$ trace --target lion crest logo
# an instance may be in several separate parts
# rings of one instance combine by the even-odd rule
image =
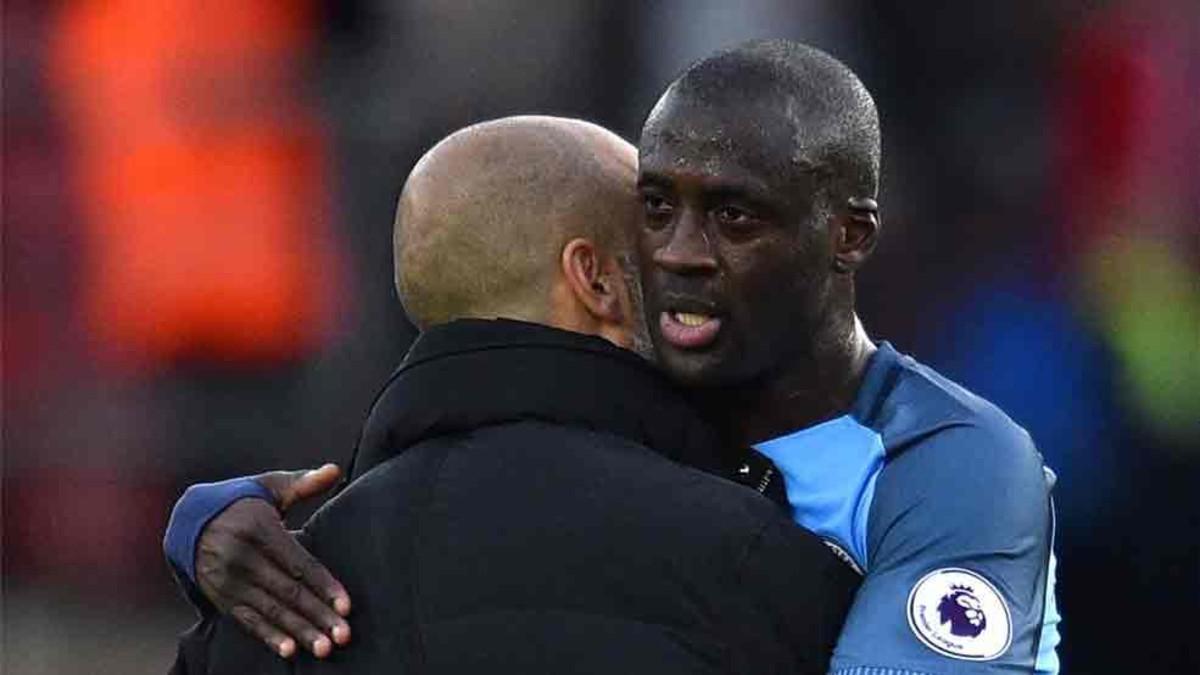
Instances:
[[[1004,596],[991,582],[980,573],[964,568],[939,568],[929,572],[919,579],[909,594],[907,606],[908,623],[915,636],[934,652],[953,658],[974,661],[986,661],[998,658],[1010,648],[1013,635],[1011,614]]]
[[[981,602],[970,585],[951,585],[950,592],[943,596],[937,608],[940,621],[943,625],[949,622],[951,634],[962,637],[976,638],[987,628],[987,617],[983,610]]]

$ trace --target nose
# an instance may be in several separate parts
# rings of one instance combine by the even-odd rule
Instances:
[[[706,274],[715,272],[718,267],[715,254],[701,220],[685,212],[673,227],[668,241],[653,252],[652,258],[655,263],[666,270],[679,274]]]

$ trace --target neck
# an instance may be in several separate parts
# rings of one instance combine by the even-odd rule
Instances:
[[[633,348],[633,341],[630,329],[622,324],[604,320],[589,311],[587,307],[580,303],[564,283],[556,287],[545,321],[540,322],[555,328],[602,338],[616,346],[627,349]]]
[[[846,413],[852,406],[870,357],[877,350],[855,315],[851,312],[846,318],[814,336],[811,344],[795,351],[790,361],[764,377],[739,385],[701,390],[697,394],[697,402],[708,419],[717,423],[727,444],[742,448],[801,429]]]

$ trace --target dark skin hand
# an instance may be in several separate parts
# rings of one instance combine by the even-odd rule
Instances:
[[[199,589],[222,613],[226,613],[282,657],[288,658],[297,652],[297,643],[320,659],[330,655],[334,645],[346,645],[350,639],[350,627],[344,618],[350,613],[350,598],[344,587],[286,529],[281,516],[295,503],[323,493],[335,485],[341,473],[336,465],[328,464],[312,471],[270,472],[254,477],[274,495],[275,504],[256,498],[239,499],[206,525],[197,543],[196,574]]]

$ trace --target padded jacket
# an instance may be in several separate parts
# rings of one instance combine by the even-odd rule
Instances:
[[[302,541],[345,584],[353,599],[353,642],[323,662],[304,654],[284,662],[226,618],[211,616],[182,638],[176,670],[185,673],[723,673],[823,673],[859,578],[813,535],[797,526],[771,501],[718,475],[724,462],[712,432],[658,372],[643,360],[600,339],[521,322],[464,320],[433,328],[420,336],[371,409],[354,461],[349,486],[317,512],[304,527]]]

